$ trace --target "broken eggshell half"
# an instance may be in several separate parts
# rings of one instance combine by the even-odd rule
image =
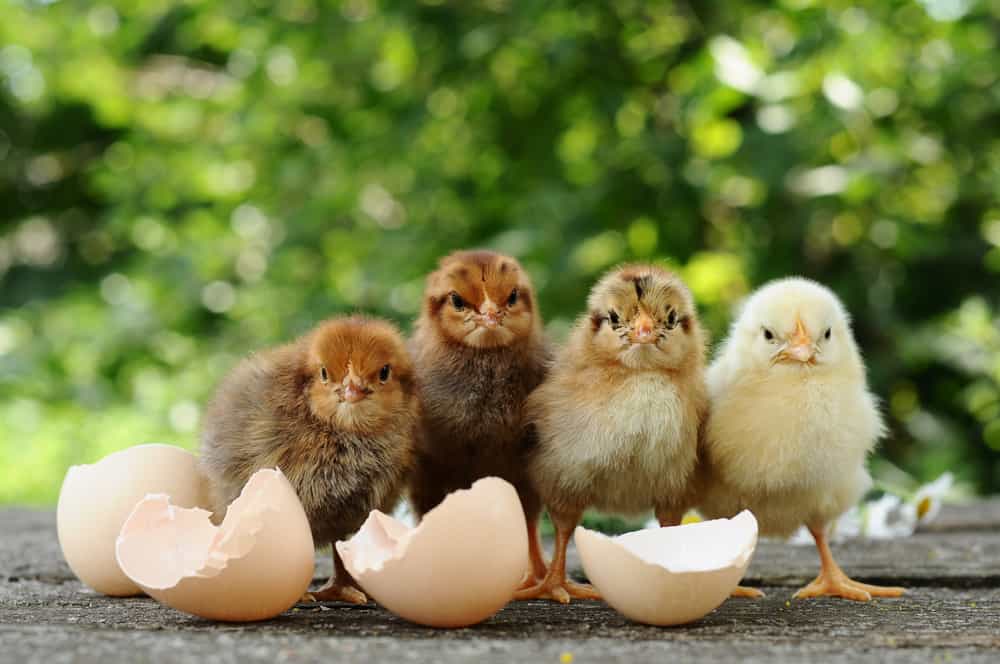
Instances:
[[[68,469],[60,491],[57,509],[57,535],[63,554],[71,570],[84,584],[101,593],[113,596],[141,595],[142,590],[122,572],[115,558],[115,543],[124,522],[138,502],[149,493],[163,493],[170,496],[175,505],[191,507],[207,504],[207,486],[199,470],[197,459],[192,453],[177,447],[161,444],[144,444],[113,453],[93,464],[72,466]]]
[[[360,530],[349,540],[335,543],[346,567],[365,592],[390,611],[412,622],[433,627],[461,627],[481,622],[495,613],[510,601],[528,566],[528,547],[525,518],[517,492],[511,484],[499,478],[489,477],[476,481],[470,489],[452,492],[439,505],[427,513],[418,526],[412,528],[377,510],[372,511]]]
[[[736,587],[746,571],[756,546],[758,532],[757,521],[750,511],[745,510],[731,519],[719,519],[678,526],[634,531],[613,538],[578,526],[575,532],[575,542],[587,577],[600,592],[608,604],[630,619],[653,625],[678,625],[698,620],[722,604]]]
[[[257,471],[250,479],[237,499],[231,503],[221,524],[215,527],[210,520],[211,512],[199,508],[187,509],[176,507],[165,494],[150,495],[137,504],[123,526],[117,541],[117,560],[125,574],[148,594],[167,606],[201,617],[223,621],[242,622],[268,619],[292,607],[306,592],[314,571],[314,547],[309,523],[295,491],[281,471],[276,468]]]

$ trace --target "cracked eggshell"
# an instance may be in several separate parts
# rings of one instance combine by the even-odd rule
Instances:
[[[517,492],[511,484],[499,478],[491,477],[476,481],[470,489],[453,492],[439,505],[427,513],[419,525],[413,529],[377,510],[373,511],[355,536],[335,544],[347,569],[366,592],[388,610],[412,622],[435,627],[461,627],[481,622],[501,609],[512,597],[528,567],[528,546],[525,517]]]
[[[587,577],[600,592],[608,604],[632,620],[653,625],[679,625],[697,620],[721,605],[736,587],[746,571],[756,546],[758,530],[756,518],[746,510],[731,519],[720,519],[685,525],[636,531],[613,538],[578,526],[575,532],[575,541]]]
[[[207,485],[198,467],[197,458],[189,452],[177,447],[160,444],[146,444],[113,453],[94,464],[73,466],[67,472],[59,496],[57,510],[57,533],[62,552],[73,573],[87,586],[105,595],[122,596],[141,594],[142,590],[122,572],[115,558],[115,542],[123,523],[138,502],[149,493],[168,494],[177,506],[190,507],[207,504]]]
[[[208,510],[178,508],[166,495],[151,495],[139,502],[123,526],[117,541],[117,560],[125,574],[148,594],[167,606],[208,619],[239,622],[269,619],[288,609],[301,599],[314,575],[314,546],[308,520],[295,491],[281,471],[276,468],[260,470],[252,476],[237,499],[230,504],[223,522],[218,527],[212,524]]]

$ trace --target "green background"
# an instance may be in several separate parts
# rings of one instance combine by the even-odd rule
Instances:
[[[1000,0],[711,2],[407,1],[34,2],[0,1],[0,453],[0,503],[52,503],[66,467],[145,440],[196,446],[199,413],[215,382],[248,350],[289,339],[330,314],[365,309],[408,325],[418,310],[423,277],[441,254],[460,247],[489,246],[518,255],[536,281],[551,336],[561,340],[597,275],[619,261],[665,260],[688,279],[716,340],[722,335],[741,296],[772,277],[801,273],[826,283],[845,299],[891,424],[876,473],[925,481],[948,469],[977,492],[1000,490],[1000,102]]]

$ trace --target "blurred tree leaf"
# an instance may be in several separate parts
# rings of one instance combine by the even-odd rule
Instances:
[[[65,467],[147,439],[195,446],[199,412],[215,383],[242,353],[298,335],[325,315],[362,309],[409,324],[418,309],[423,276],[444,252],[465,246],[489,246],[517,254],[535,276],[551,334],[562,338],[598,273],[620,260],[655,260],[675,267],[690,281],[715,340],[722,336],[740,297],[768,279],[796,272],[826,282],[846,300],[893,430],[881,453],[925,481],[950,468],[983,491],[1000,490],[1000,216],[995,197],[1000,188],[1000,3],[985,2],[696,2],[436,1],[126,2],[79,3],[7,0],[0,34],[0,502],[53,502]]]

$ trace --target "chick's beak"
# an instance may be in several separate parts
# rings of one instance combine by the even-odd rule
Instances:
[[[634,319],[632,329],[632,341],[636,343],[651,343],[655,341],[654,328],[654,320],[645,312],[640,312],[638,316]]]
[[[496,328],[500,325],[502,318],[502,313],[497,305],[487,298],[482,307],[480,318],[482,324],[485,328],[490,329]]]
[[[343,384],[342,399],[348,403],[356,403],[366,398],[369,392],[364,386],[360,377],[350,368]]]
[[[351,403],[355,403],[362,400],[367,397],[367,392],[364,388],[353,382],[346,385],[343,391],[343,395],[344,401]]]
[[[801,318],[797,317],[795,330],[780,354],[781,359],[785,359],[805,363],[809,363],[814,359],[815,353],[813,341],[806,330]]]

